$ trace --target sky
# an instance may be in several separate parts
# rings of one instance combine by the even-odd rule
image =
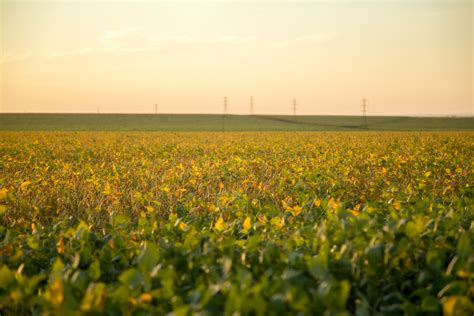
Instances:
[[[298,115],[361,115],[361,98],[368,99],[367,115],[411,115],[416,116],[473,115],[473,47],[474,41],[473,0],[357,1],[353,0],[313,1],[267,0],[223,1],[40,1],[0,0],[0,112],[125,113],[154,113],[156,104],[159,113],[222,113],[224,96],[228,98],[228,113],[249,114],[252,95],[255,114],[293,114],[292,100],[296,98]]]

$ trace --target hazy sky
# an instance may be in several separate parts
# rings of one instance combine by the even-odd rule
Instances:
[[[473,1],[300,1],[163,1],[20,1],[0,0],[0,103],[0,110],[4,112],[98,112],[154,112],[154,104],[158,103],[158,111],[165,113],[222,113],[224,95],[229,98],[229,113],[249,114],[249,97],[254,96],[256,113],[292,113],[291,99],[297,98],[299,114],[360,114],[362,97],[369,99],[368,115],[418,115],[473,114]]]

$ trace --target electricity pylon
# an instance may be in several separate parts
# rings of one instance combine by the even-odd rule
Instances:
[[[250,115],[254,115],[254,103],[253,96],[251,96],[250,99]]]
[[[227,98],[225,95],[224,100],[223,108],[222,125],[222,131],[225,132],[225,116],[226,116],[228,112],[228,107]]]
[[[364,122],[364,126],[367,127],[367,99],[365,98],[362,99],[362,103],[361,105],[362,111]]]
[[[293,99],[293,113],[295,121],[297,120],[297,106],[296,99]]]

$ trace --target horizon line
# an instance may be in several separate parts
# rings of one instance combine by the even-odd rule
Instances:
[[[153,116],[158,115],[174,115],[178,116],[183,115],[202,115],[225,116],[252,116],[256,117],[261,116],[285,116],[294,117],[294,114],[287,114],[275,113],[265,114],[225,113],[184,113],[162,112],[157,113],[149,112],[145,113],[141,112],[72,112],[0,112],[0,115],[7,114],[11,114],[26,115],[30,114],[37,115],[110,115],[149,115]],[[428,118],[474,118],[474,114],[404,114],[382,115],[371,115],[367,114],[366,117],[405,117]],[[363,114],[358,115],[354,114],[297,114],[298,117],[310,117],[314,116],[327,117],[363,117]]]

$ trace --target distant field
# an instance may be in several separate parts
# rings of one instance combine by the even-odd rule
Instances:
[[[409,131],[428,130],[432,131],[453,130],[474,130],[474,117],[458,118],[432,118],[410,117],[368,117],[365,125],[363,118],[358,116],[297,116],[299,117],[277,115],[273,116],[267,115],[231,115],[193,114],[160,114],[156,115],[150,114],[0,114],[0,130],[33,130],[56,131],[188,131],[248,131],[329,131],[356,130],[404,130]]]

